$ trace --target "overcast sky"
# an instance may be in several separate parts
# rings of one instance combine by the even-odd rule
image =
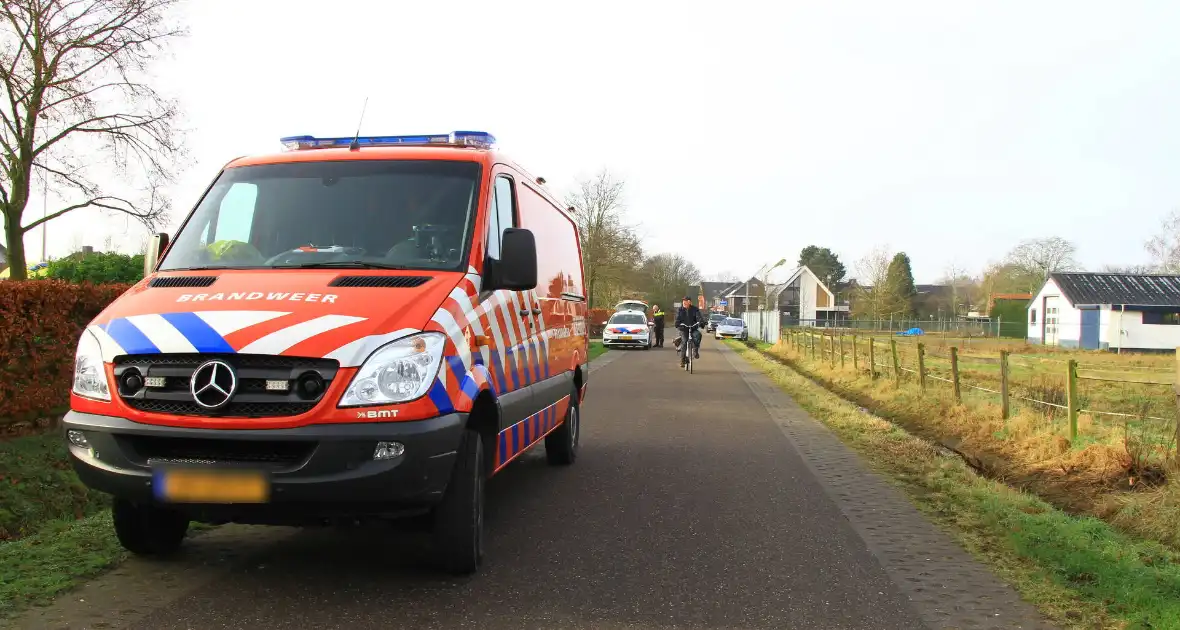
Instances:
[[[477,129],[493,132],[507,152],[560,193],[579,179],[607,167],[625,181],[630,220],[639,225],[648,251],[687,254],[704,271],[749,275],[761,264],[785,257],[793,264],[802,246],[830,246],[850,267],[874,245],[909,253],[918,282],[935,282],[951,262],[975,272],[1023,238],[1058,235],[1075,242],[1084,267],[1146,262],[1143,244],[1168,212],[1180,207],[1180,37],[1180,1],[801,2],[755,3],[625,2],[431,2],[251,0],[190,1],[183,16],[191,32],[160,67],[160,88],[183,104],[194,163],[172,188],[177,224],[224,162],[243,154],[274,151],[285,134],[352,135],[363,99],[370,98],[362,132],[373,135]],[[49,253],[58,256],[80,243],[101,246],[107,233],[123,248],[134,249],[144,236],[137,227],[89,213],[49,224]],[[28,235],[30,258],[40,253],[40,233]],[[40,216],[39,199],[28,216]]]

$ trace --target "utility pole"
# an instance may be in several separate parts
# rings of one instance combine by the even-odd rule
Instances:
[[[47,240],[47,221],[43,221],[42,226],[41,261],[38,261],[42,263],[47,262],[46,246]],[[48,180],[47,177],[43,180],[43,218],[48,216]]]

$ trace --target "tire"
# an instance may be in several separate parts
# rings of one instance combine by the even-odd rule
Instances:
[[[144,556],[163,556],[173,554],[180,548],[187,533],[190,520],[178,511],[149,505],[137,505],[124,499],[116,499],[112,506],[112,517],[117,538],[124,549],[134,554]]]
[[[440,565],[446,571],[455,575],[470,575],[478,569],[483,559],[484,492],[486,480],[483,441],[478,432],[469,429],[464,431],[452,475],[442,500],[434,510],[433,534],[436,554]]]
[[[564,422],[545,438],[545,451],[547,460],[550,465],[568,466],[576,462],[578,447],[580,440],[580,403],[578,399],[578,391],[575,387],[571,396],[571,400]]]

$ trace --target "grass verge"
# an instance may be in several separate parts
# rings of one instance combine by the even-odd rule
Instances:
[[[608,349],[600,342],[596,341],[592,341],[589,345],[588,355],[590,360],[592,360],[608,351]]]
[[[109,509],[83,519],[71,521],[59,520],[44,524],[36,532],[17,540],[0,543],[0,619],[5,619],[31,606],[48,604],[57,595],[100,573],[121,561],[126,555],[114,536]]]
[[[57,430],[0,441],[0,619],[6,618],[32,605],[47,603],[55,596],[120,561],[124,554],[113,533],[106,495],[89,490],[78,480],[69,463],[63,439]]]
[[[58,430],[40,434],[24,436],[0,442],[0,542],[18,539],[36,531],[47,522],[60,519],[77,520],[99,512],[110,505],[106,495],[89,490],[79,481],[68,462],[65,444]]]
[[[898,426],[867,413],[786,366],[740,344],[731,344],[744,358],[764,372],[815,418],[819,419],[873,467],[905,491],[917,508],[955,537],[970,552],[991,566],[995,572],[1058,624],[1070,628],[1180,628],[1180,556],[1162,544],[1134,539],[1097,518],[1071,516],[1034,496],[979,476],[958,457],[948,456],[928,442],[910,434]]]
[[[913,374],[903,372],[900,382],[895,382],[889,359],[878,354],[878,379],[869,379],[863,355],[858,370],[849,362],[815,357],[787,344],[758,348],[773,360],[781,361],[836,394],[906,428],[910,432],[960,452],[988,476],[1037,495],[1068,513],[1095,516],[1136,537],[1160,542],[1180,552],[1180,471],[1164,446],[1156,438],[1157,428],[1128,417],[1121,422],[1101,421],[1088,413],[1079,414],[1077,439],[1072,439],[1063,411],[1015,404],[1010,419],[1004,420],[996,396],[964,387],[961,401],[956,400],[950,386],[933,380],[924,391]]]

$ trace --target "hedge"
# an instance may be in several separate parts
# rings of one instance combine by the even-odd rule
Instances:
[[[142,254],[130,255],[113,252],[97,252],[95,253],[74,255],[48,263],[47,277],[75,283],[89,282],[97,284],[134,283],[144,278],[144,258]]]
[[[68,405],[74,357],[78,340],[83,329],[104,307],[130,287],[125,284],[73,284],[57,280],[0,281],[0,364],[4,367],[0,382],[0,425],[32,419],[64,410]]]

